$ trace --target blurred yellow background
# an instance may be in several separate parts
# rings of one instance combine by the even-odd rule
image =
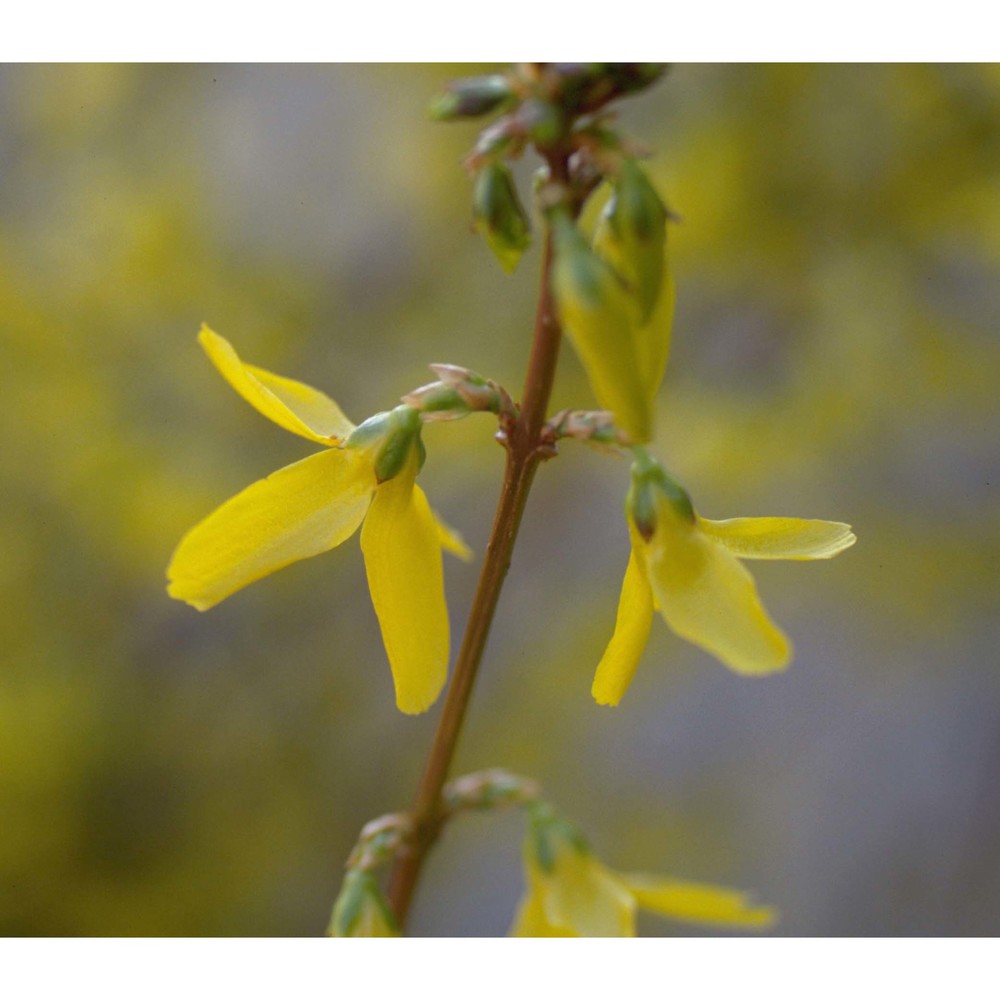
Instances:
[[[472,66],[2,66],[0,74],[0,933],[28,935],[302,935],[323,933],[346,854],[365,820],[408,804],[440,706],[418,719],[398,715],[356,542],[267,578],[203,616],[165,596],[164,567],[183,531],[248,483],[315,450],[260,418],[223,383],[194,342],[203,319],[231,340],[246,360],[325,389],[356,422],[428,379],[427,362],[466,364],[519,392],[537,287],[537,246],[508,278],[470,230],[469,184],[458,164],[477,127],[429,123],[425,105],[447,80]],[[458,758],[459,772],[498,764],[536,776],[609,864],[750,888],[784,913],[778,934],[1000,934],[1000,572],[1000,70],[975,66],[679,66],[654,91],[622,105],[622,122],[656,150],[649,168],[681,222],[671,232],[679,295],[674,352],[662,395],[657,451],[709,517],[780,514],[851,521],[860,543],[833,563],[754,565],[766,605],[797,643],[791,670],[772,679],[742,680],[659,624],[633,686],[618,709],[597,708],[588,691],[610,629],[629,546],[622,511],[628,465],[571,443],[539,473]],[[436,849],[414,910],[414,934],[505,934],[521,889],[518,816],[464,818]],[[424,485],[436,508],[482,554],[503,460],[487,418],[428,428]],[[479,566],[449,560],[445,570],[456,646]],[[593,405],[580,365],[565,351],[553,407]],[[646,934],[691,933],[645,917]]]

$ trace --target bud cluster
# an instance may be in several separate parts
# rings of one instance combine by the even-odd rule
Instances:
[[[431,117],[444,121],[474,118],[497,113],[501,115],[482,131],[465,164],[474,179],[473,222],[505,270],[512,271],[530,242],[530,223],[506,161],[517,159],[532,144],[545,159],[557,152],[571,163],[569,181],[542,187],[540,203],[548,209],[560,202],[574,214],[630,145],[607,126],[600,112],[612,101],[649,86],[661,76],[665,68],[662,64],[556,63],[522,63],[505,72],[455,80],[431,105]]]

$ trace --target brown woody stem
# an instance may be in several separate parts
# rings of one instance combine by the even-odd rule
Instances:
[[[551,292],[553,250],[551,229],[546,227],[539,295],[532,346],[519,414],[505,429],[506,465],[500,494],[480,576],[439,723],[410,815],[412,834],[393,868],[389,886],[389,899],[401,929],[405,924],[413,894],[428,852],[438,836],[445,817],[441,795],[452,761],[511,557],[528,496],[538,464],[551,454],[541,439],[557,365],[561,334]],[[567,154],[554,151],[546,156],[552,181],[565,183],[568,178]]]

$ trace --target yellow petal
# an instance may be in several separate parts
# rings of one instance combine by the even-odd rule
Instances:
[[[739,518],[716,521],[699,518],[699,527],[708,535],[738,557],[746,559],[774,559],[807,560],[831,558],[855,543],[856,537],[848,524],[821,520],[775,517]]]
[[[441,547],[464,561],[471,561],[474,554],[472,550],[466,543],[459,532],[448,525],[434,512],[434,519],[437,527],[439,543]]]
[[[297,381],[279,376],[242,362],[229,342],[204,325],[199,335],[199,341],[210,359],[229,384],[248,402],[262,414],[283,428],[311,440],[327,445],[341,443],[354,429],[354,425],[348,420],[334,401],[318,390]]]
[[[568,929],[582,937],[606,937],[635,936],[635,901],[630,892],[614,874],[589,853],[580,852],[568,846],[559,852],[553,873],[541,874],[541,897],[547,922],[555,927]]]
[[[169,594],[201,610],[208,609],[241,588],[293,562],[327,551],[343,542],[358,529],[368,507],[376,481],[369,461],[353,450],[337,449],[319,453],[282,469],[237,494],[188,532],[179,544],[168,568]]]
[[[547,919],[538,886],[536,882],[520,901],[509,936],[524,937],[571,937],[576,936],[572,931],[552,925]]]
[[[654,596],[667,623],[677,634],[710,652],[735,671],[746,674],[765,674],[784,668],[791,656],[789,640],[772,621],[761,604],[753,578],[736,557],[700,531],[696,525],[671,515],[669,505],[663,502],[660,506],[656,530],[650,543],[645,543],[646,565]]]
[[[632,893],[639,907],[672,919],[694,923],[738,926],[746,928],[766,929],[774,924],[778,913],[772,908],[753,904],[749,895],[729,888],[674,879],[662,878],[647,874],[623,874],[619,877]]]
[[[446,679],[449,650],[449,625],[445,600],[439,528],[423,492],[414,482],[415,465],[412,461],[408,469],[378,486],[361,534],[368,584],[394,680],[398,708],[409,715],[423,712],[434,702]]]
[[[654,613],[652,592],[640,559],[633,550],[628,565],[622,587],[614,633],[597,668],[591,694],[600,705],[617,705],[627,689],[646,645]]]
[[[674,278],[669,268],[669,262],[665,259],[665,270],[657,302],[648,321],[636,331],[636,352],[641,375],[650,399],[655,399],[664,377],[670,352],[676,295]]]
[[[633,331],[635,354],[640,376],[649,400],[654,399],[663,380],[670,351],[676,294],[675,285],[669,259],[669,230],[664,235],[661,280],[653,309],[646,321],[636,324]],[[603,214],[594,234],[594,249],[628,281],[635,287],[636,283],[635,269],[629,266],[624,245],[615,237],[611,224]]]
[[[570,221],[557,221],[557,248],[552,280],[552,287],[561,321],[585,369],[592,388],[601,406],[613,412],[617,423],[635,443],[647,441],[651,434],[652,409],[639,368],[634,340],[634,328],[638,319],[637,308],[614,270],[591,250]]]

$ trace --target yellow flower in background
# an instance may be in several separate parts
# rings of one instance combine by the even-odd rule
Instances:
[[[594,857],[581,833],[545,803],[532,807],[524,853],[527,887],[511,929],[511,935],[526,937],[572,936],[589,937],[635,936],[636,909],[640,908],[677,921],[761,930],[771,927],[777,918],[774,909],[753,904],[748,895],[728,888],[644,874],[625,874],[614,872]]]
[[[635,463],[627,510],[632,549],[621,592],[614,634],[596,671],[591,693],[599,704],[617,705],[628,687],[643,652],[655,611],[659,611],[673,632],[708,651],[737,673],[759,676],[785,668],[791,656],[791,643],[763,608],[753,578],[739,560],[744,559],[814,560],[830,558],[854,544],[857,538],[846,523],[779,517],[743,518],[715,521],[697,516],[685,491],[648,457]]]
[[[283,468],[231,498],[184,536],[168,565],[169,595],[205,611],[245,586],[289,564],[330,550],[348,539],[364,523],[361,540],[369,586],[393,674],[398,708],[405,713],[421,713],[433,703],[445,681],[449,654],[449,628],[444,594],[441,549],[446,548],[466,559],[471,555],[463,542],[436,519],[415,479],[422,461],[419,414],[405,405],[374,417],[355,428],[334,401],[316,389],[242,362],[228,341],[204,326],[198,339],[215,366],[232,387],[259,412],[287,430],[326,446],[327,450]]]

